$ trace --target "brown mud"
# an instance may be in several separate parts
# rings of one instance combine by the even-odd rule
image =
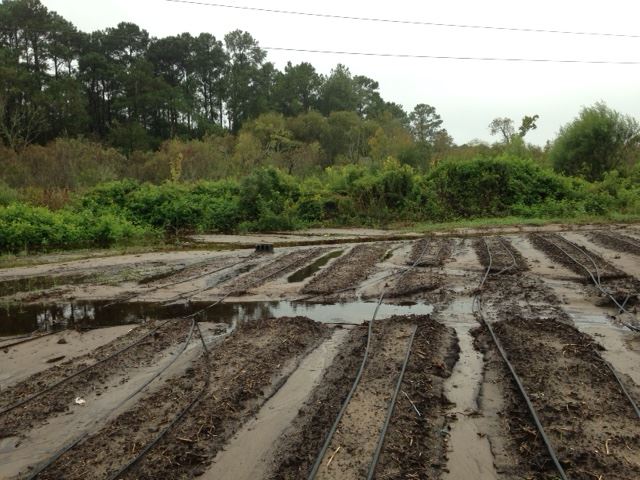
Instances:
[[[284,364],[316,346],[328,333],[328,328],[301,317],[291,318],[267,319],[240,326],[237,331],[212,350],[208,359],[203,356],[180,377],[170,379],[157,391],[140,399],[133,408],[116,418],[97,433],[64,455],[39,477],[45,479],[69,479],[100,478],[114,471],[133,458],[148,443],[188,404],[206,387],[206,392],[174,429],[153,448],[136,467],[119,478],[151,479],[160,478],[189,478],[203,474],[214,456],[250,416],[258,410],[268,394],[282,379],[277,376]]]
[[[83,372],[35,399],[0,417],[0,438],[20,435],[26,429],[32,428],[51,417],[66,413],[77,397],[83,397],[90,393],[106,391],[115,379],[126,382],[126,372],[128,368],[154,364],[159,354],[174,345],[185,340],[190,321],[178,320],[160,324],[154,333],[138,345],[98,365]],[[150,329],[145,327],[118,338],[109,344],[99,348],[88,354],[64,362],[31,376],[23,381],[9,387],[3,391],[1,409],[11,406],[44,390],[60,381],[77,374],[86,368],[108,357],[125,346],[133,343]]]
[[[574,479],[606,478],[631,480],[640,477],[640,437],[638,428],[640,421],[598,351],[602,348],[591,338],[563,322],[556,319],[534,319],[518,317],[511,317],[496,324],[494,328],[528,393],[564,468],[569,476]]]
[[[589,256],[599,269],[601,280],[609,280],[623,278],[627,277],[628,275],[607,262],[600,256],[590,251],[583,246],[578,245],[582,253],[577,249],[573,248],[561,235],[553,234],[533,234],[530,238],[534,246],[542,251],[555,261],[563,265],[577,274],[587,282],[591,281],[590,275],[585,270],[562,251],[563,250],[568,253],[589,270],[594,269]]]
[[[450,376],[453,368],[458,359],[458,345],[453,329],[445,326],[428,317],[417,319],[418,328],[396,406],[390,422],[384,445],[376,471],[376,479],[386,479],[437,478],[444,469],[446,454],[446,436],[442,433],[447,431],[449,420],[446,415],[449,404],[443,393],[445,380]]]
[[[451,256],[453,249],[453,239],[443,238],[428,237],[420,240],[414,243],[407,261],[407,265],[415,265],[419,267],[441,267],[447,259]]]
[[[348,253],[337,259],[329,266],[320,272],[303,288],[302,292],[306,294],[328,295],[348,289],[354,289],[373,272],[375,265],[382,260],[382,258],[389,248],[389,244],[376,243],[368,245],[360,245],[356,246]]]
[[[307,478],[319,450],[351,387],[361,362],[365,347],[367,326],[360,326],[350,331],[347,338],[331,365],[324,374],[320,383],[315,389],[287,430],[283,434],[274,453],[272,471],[268,478],[281,480],[285,479],[290,480]]]
[[[277,256],[265,265],[261,266],[246,274],[236,278],[219,286],[220,289],[232,296],[240,296],[246,294],[249,289],[257,288],[266,282],[278,276],[283,276],[296,270],[302,266],[312,261],[321,254],[327,251],[319,248],[304,249]]]
[[[596,243],[608,248],[612,248],[618,251],[640,256],[640,240],[621,233],[599,232],[593,232],[588,235]]]
[[[106,478],[140,453],[192,400],[197,402],[133,470],[117,478],[224,478],[223,470],[240,478],[305,479],[361,365],[368,321],[377,304],[365,300],[386,293],[377,318],[398,315],[393,322],[376,320],[369,365],[322,466],[321,477],[360,478],[366,473],[414,324],[419,327],[376,477],[500,480],[558,478],[549,456],[504,362],[474,315],[473,295],[480,295],[485,317],[495,328],[526,387],[571,479],[638,479],[638,421],[631,416],[603,359],[610,362],[635,400],[640,400],[639,336],[618,326],[614,305],[598,292],[584,270],[577,270],[550,249],[533,246],[534,236],[487,237],[494,266],[482,291],[476,288],[488,265],[483,241],[447,237],[370,243],[345,247],[341,258],[326,258],[326,265],[314,265],[324,254],[308,247],[277,248],[275,254],[257,255],[252,250],[171,252],[116,256],[1,270],[0,281],[51,276],[89,275],[104,269],[101,279],[10,295],[9,309],[0,318],[0,335],[4,346],[48,323],[67,329],[0,352],[0,409],[90,365],[138,339],[162,322],[153,319],[178,318],[205,308],[201,324],[212,355],[206,360],[197,333],[175,364],[169,364],[183,344],[191,322],[174,320],[133,350],[62,386],[12,416],[0,417],[0,478],[14,478],[83,434],[87,438],[44,472],[42,478]],[[599,243],[597,236],[639,239],[631,229],[584,230],[583,234],[562,232],[562,236],[596,254],[605,287],[621,299],[637,292],[640,258],[629,248]],[[148,389],[129,397],[146,380],[163,371]],[[424,251],[428,265],[405,270]],[[74,331],[104,325],[122,325],[113,330]],[[332,350],[325,346],[337,333],[342,339]],[[241,326],[229,337],[220,337],[232,324]],[[213,305],[226,293],[243,294]],[[86,405],[75,405],[75,397],[86,399]],[[305,287],[321,293],[300,294]],[[26,303],[44,297],[48,302]],[[287,278],[300,271],[292,284]]]
[[[513,246],[510,241],[503,237],[488,237],[481,239],[477,239],[473,244],[475,250],[481,263],[484,267],[488,267],[490,260],[488,248],[491,254],[491,273],[514,273],[518,271],[523,271],[528,269],[528,265],[522,256]]]

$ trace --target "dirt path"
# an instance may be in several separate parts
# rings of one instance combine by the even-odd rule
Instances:
[[[422,239],[414,243],[407,261],[408,265],[416,264],[416,266],[425,267],[437,267],[442,266],[445,261],[449,258],[453,250],[453,239],[434,238],[432,237]]]
[[[83,371],[87,367],[107,358],[113,353],[141,338],[140,332],[132,332],[90,353],[66,362],[34,375],[8,388],[3,392],[1,409],[6,408],[20,401],[40,392],[64,379],[69,378],[69,380],[29,402],[0,417],[0,437],[18,436],[53,417],[65,414],[72,407],[76,398],[81,398],[93,393],[106,391],[111,386],[128,382],[128,370],[145,366],[151,366],[167,355],[167,350],[177,344],[185,341],[189,327],[189,322],[179,320],[162,323],[155,332],[141,343],[93,368]],[[77,376],[70,378],[80,372]]]
[[[326,253],[326,249],[315,248],[298,250],[285,254],[269,260],[265,265],[255,269],[251,273],[239,277],[220,285],[219,290],[232,296],[240,296],[246,294],[249,289],[254,289],[261,286],[266,282],[278,276],[281,276],[292,272],[311,261],[323,253]]]
[[[367,326],[359,326],[349,331],[347,338],[324,374],[320,382],[283,435],[275,448],[272,460],[271,474],[267,478],[274,480],[295,480],[307,478],[317,454],[350,389],[361,362],[365,347]]]
[[[640,477],[640,438],[637,433],[640,421],[598,352],[600,348],[591,338],[579,332],[573,327],[555,319],[537,319],[514,318],[497,323],[495,330],[523,382],[569,476],[575,479],[600,478],[635,479]]]

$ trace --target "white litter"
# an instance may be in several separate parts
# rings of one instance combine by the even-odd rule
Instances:
[[[83,398],[79,397],[76,397],[75,400],[75,404],[80,405],[85,405],[86,403],[86,402]]]

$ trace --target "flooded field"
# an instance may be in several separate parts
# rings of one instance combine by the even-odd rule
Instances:
[[[91,258],[0,270],[0,479],[87,479],[309,479],[515,479],[640,479],[640,315],[640,239],[630,228],[564,230],[556,227],[548,231],[462,232],[448,236],[390,236],[378,231],[348,232],[329,242],[320,230],[310,235],[274,235],[274,253],[258,253],[247,247],[254,239],[215,237],[215,242],[237,242],[237,248],[218,252],[202,250]]]

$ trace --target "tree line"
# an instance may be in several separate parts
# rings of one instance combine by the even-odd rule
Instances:
[[[614,168],[625,175],[637,165],[640,149],[640,127],[635,119],[612,110],[602,103],[583,108],[576,119],[562,127],[557,138],[542,148],[526,143],[525,136],[537,127],[538,115],[524,115],[519,126],[510,118],[496,117],[487,128],[499,140],[492,145],[478,141],[455,145],[435,107],[420,102],[411,112],[381,96],[378,81],[352,72],[340,63],[327,75],[319,74],[310,63],[288,64],[280,71],[267,58],[267,53],[249,33],[236,30],[219,39],[210,33],[176,35],[157,39],[135,24],[122,22],[116,26],[87,34],[37,0],[5,0],[0,6],[0,181],[15,189],[40,188],[42,198],[54,197],[50,189],[77,191],[107,181],[126,177],[156,183],[168,180],[192,181],[202,179],[240,178],[253,168],[272,166],[296,176],[319,175],[327,168],[351,163],[378,169],[389,157],[424,172],[443,162],[490,158],[505,154],[532,161],[565,174],[598,181]]]
[[[398,104],[384,100],[380,94],[378,82],[365,76],[352,74],[346,66],[338,64],[329,75],[320,75],[310,63],[287,64],[281,72],[267,58],[267,54],[249,32],[234,30],[220,39],[206,32],[195,36],[188,33],[161,38],[151,37],[147,31],[132,23],[122,22],[115,27],[88,33],[80,31],[70,22],[47,8],[38,0],[6,0],[0,6],[0,109],[2,139],[10,148],[19,149],[31,143],[44,143],[61,136],[84,136],[109,143],[127,152],[157,148],[163,140],[172,138],[193,139],[227,131],[237,133],[247,121],[267,112],[275,112],[291,118],[314,110],[325,116],[338,111],[353,112],[361,118],[371,119],[385,116],[396,119],[421,141],[430,141],[446,133],[441,127],[442,121],[433,107],[421,103],[410,115]]]

